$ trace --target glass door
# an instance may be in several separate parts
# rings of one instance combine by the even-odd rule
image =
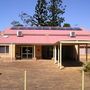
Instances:
[[[21,53],[22,59],[28,59],[32,58],[33,54],[33,48],[28,46],[23,46],[25,47],[22,47]]]
[[[21,55],[23,59],[26,59],[27,57],[27,47],[22,47],[22,50]]]
[[[27,47],[28,51],[27,52],[27,56],[28,60],[30,57],[31,59],[33,55],[33,51],[32,47]]]

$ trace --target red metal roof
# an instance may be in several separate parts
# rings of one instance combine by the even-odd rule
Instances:
[[[64,40],[90,40],[90,31],[84,30],[86,29],[80,30],[76,31],[78,30],[73,30],[75,32],[76,36],[77,37],[70,37],[70,35],[69,35],[72,30],[19,30],[20,31],[22,31],[23,35],[22,37],[17,37],[16,33],[17,33],[18,30],[12,30],[13,29],[7,28],[9,29],[5,29],[2,33],[5,35],[8,35],[8,37],[3,37],[1,34],[0,39],[0,43],[5,44],[3,43],[8,43],[23,44],[54,44],[59,41]]]

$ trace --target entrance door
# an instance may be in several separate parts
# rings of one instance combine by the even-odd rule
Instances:
[[[26,47],[22,47],[21,54],[22,59],[28,59],[32,58],[33,54],[33,48],[28,46],[24,46]]]

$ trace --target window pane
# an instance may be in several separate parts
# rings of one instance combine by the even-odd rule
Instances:
[[[0,53],[9,53],[9,46],[0,46]],[[6,49],[6,50],[5,51],[5,49]]]
[[[88,54],[90,54],[90,48],[88,48]]]
[[[0,46],[0,53],[5,53],[5,46]]]
[[[80,48],[80,54],[85,54],[86,52],[85,53],[85,48]]]

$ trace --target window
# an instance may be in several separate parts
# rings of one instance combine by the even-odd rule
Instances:
[[[9,46],[0,46],[0,53],[9,53]]]
[[[86,54],[86,48],[80,48],[80,54],[82,55]],[[87,54],[90,54],[90,47],[88,48],[87,49]]]
[[[90,48],[88,48],[88,54],[90,54]]]
[[[80,48],[80,54],[82,55],[86,54],[85,48]]]

